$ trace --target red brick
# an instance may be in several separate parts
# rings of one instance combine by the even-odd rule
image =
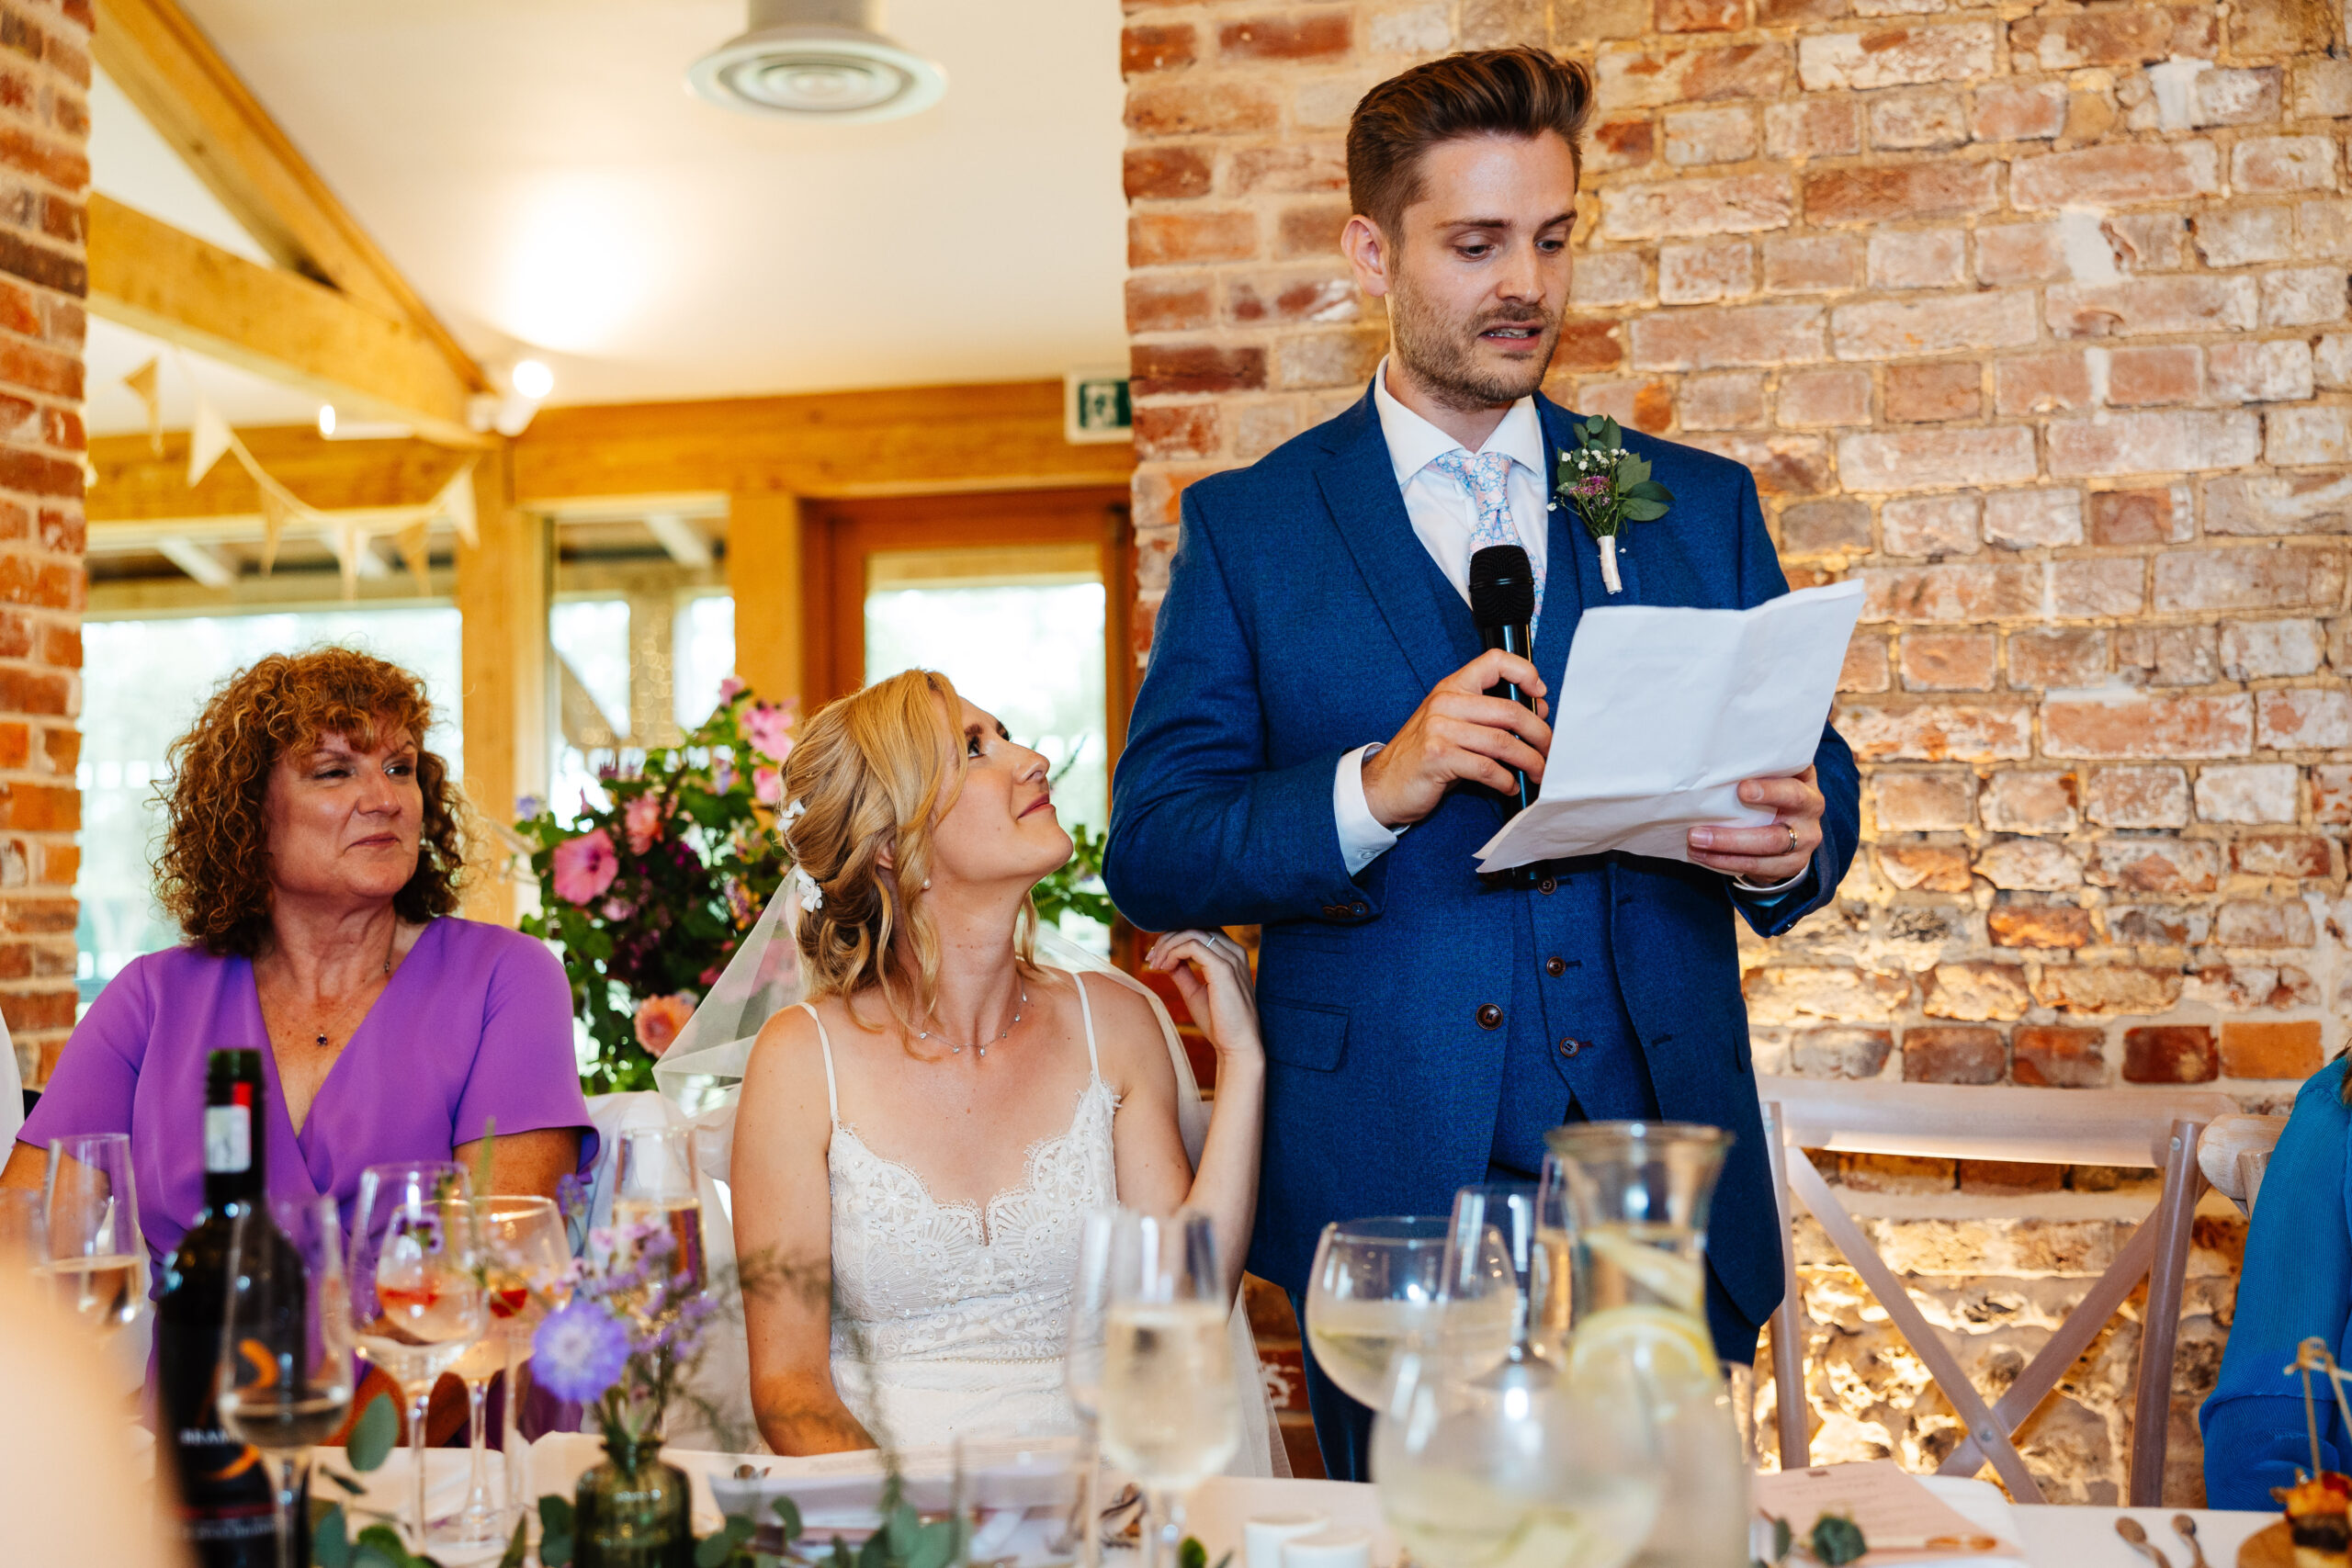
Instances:
[[[1860,91],[1925,83],[1966,80],[1992,73],[1996,39],[1995,26],[1988,22],[1964,22],[1957,24],[1882,25],[1869,32],[1817,32],[1799,39],[1797,60],[1800,81],[1806,92]]]
[[[1981,691],[1992,689],[1996,673],[1996,641],[1990,633],[1914,633],[1905,634],[1902,642],[1902,674],[1905,689],[1917,691]]]
[[[2013,687],[2062,689],[2102,683],[2109,667],[2108,635],[2104,631],[2083,630],[2028,629],[2011,634],[2007,646],[2008,683]]]
[[[2123,1080],[2132,1083],[2188,1083],[2211,1081],[2219,1076],[2219,1057],[2212,1032],[2204,1026],[2173,1026],[2133,1028],[2124,1033]]]
[[[22,831],[77,831],[81,824],[80,792],[70,784],[60,786],[20,783],[0,786],[0,823]]]
[[[2088,945],[2097,939],[2090,911],[2072,905],[2001,905],[1987,912],[1988,930],[1995,946],[2034,949],[2073,949]]]
[[[1691,109],[1665,116],[1663,153],[1667,164],[1680,166],[1737,163],[1755,157],[1758,146],[1756,111],[1741,105]]]
[[[1773,99],[1781,96],[1787,80],[1790,55],[1785,44],[1763,43],[1726,47],[1651,48],[1603,45],[1597,57],[1598,102],[1602,110],[1667,107],[1731,98]]]
[[[1126,316],[1129,332],[1136,333],[1190,330],[1207,326],[1213,319],[1212,290],[1208,274],[1204,273],[1130,275],[1126,281]]]
[[[1247,260],[1257,252],[1257,222],[1254,214],[1245,210],[1171,210],[1132,213],[1128,220],[1128,265],[1133,268],[1188,263]]]
[[[1191,25],[1128,26],[1123,29],[1121,42],[1121,71],[1126,77],[1192,64],[1195,59],[1195,30]]]
[[[2203,379],[2200,350],[2189,345],[2115,349],[2110,355],[2109,401],[2115,406],[2134,406],[2198,403],[2203,397]]]
[[[2019,483],[2037,478],[2038,466],[2032,431],[2022,426],[1888,434],[1857,434],[1838,439],[1838,465],[1841,481],[1848,490],[1868,492],[1953,488],[1961,485]]]
[[[2001,1082],[2007,1068],[2007,1051],[2000,1031],[1989,1028],[1949,1025],[1913,1027],[1903,1032],[1903,1075],[1905,1081],[1983,1085]]]
[[[2123,546],[2172,542],[2188,538],[2191,530],[2185,491],[2164,488],[2092,492],[2090,499],[2091,540],[2098,545]]]
[[[1893,1050],[1893,1032],[1884,1029],[1835,1027],[1806,1030],[1796,1033],[1792,1041],[1791,1071],[1802,1077],[1866,1079],[1878,1077]]]
[[[1227,189],[1234,195],[1267,193],[1284,195],[1335,194],[1347,190],[1343,145],[1334,141],[1299,144],[1280,144],[1243,149],[1232,154],[1228,164]]]
[[[2225,1021],[2222,1026],[2220,1053],[2223,1072],[2232,1078],[2303,1079],[2318,1070],[2322,1063],[2322,1024],[2317,1021]]]
[[[2045,140],[2056,137],[2064,127],[2067,92],[2063,82],[2017,83],[1988,82],[1976,86],[1971,106],[1970,129],[1974,139],[1988,141]]]
[[[2216,343],[2207,350],[2211,396],[2218,401],[2238,403],[2302,400],[2313,396],[2313,359],[2309,343],[2292,339],[2258,342]]]
[[[2309,190],[2335,190],[2340,159],[2334,139],[2324,135],[2247,139],[2238,141],[2232,150],[2231,182],[2233,191],[2242,194]]]
[[[1756,0],[1755,25],[1760,28],[1771,28],[1804,22],[1837,20],[1848,15],[1851,8],[1851,0]]]
[[[76,997],[73,987],[55,992],[28,993],[12,992],[0,994],[0,1014],[12,1032],[20,1039],[28,1032],[69,1028],[75,1022]]]
[[[1218,408],[1210,402],[1165,406],[1144,405],[1134,412],[1134,438],[1137,460],[1153,461],[1206,458],[1217,455],[1221,446]]]
[[[1976,418],[1983,411],[1982,373],[1976,363],[1935,363],[1891,367],[1886,374],[1885,415],[1892,422],[1922,423]]]
[[[1866,586],[1862,621],[1972,623],[2033,617],[2040,610],[2043,572],[2037,564],[1948,562],[1919,567],[1871,568],[1860,573]],[[1895,512],[1881,520],[1890,532],[1888,552],[1909,548],[1953,550],[1965,546],[1969,512],[1947,513],[1943,497],[1920,512]],[[1964,508],[1973,504],[1958,497],[1951,504]]]
[[[1910,995],[1910,983],[1904,975],[1877,973],[1842,964],[1831,966],[1775,965],[1750,970],[1743,976],[1742,987],[1752,1021],[1770,1025],[1825,1020],[1835,1022],[1885,1022],[1903,1008]]]
[[[1280,17],[1262,17],[1225,23],[1218,30],[1219,57],[1231,61],[1318,62],[1344,58],[1352,47],[1351,16],[1344,9],[1330,8]]]
[[[2047,290],[2047,311],[2052,333],[2057,336],[2076,338],[2243,331],[2254,329],[2257,317],[2257,286],[2251,276],[2138,278],[2120,283],[2087,286],[2062,285]]]
[[[2050,699],[2041,708],[2045,755],[2074,758],[2222,758],[2246,754],[2252,744],[2253,699],[2244,694],[2160,697],[2136,694],[2116,697]]]
[[[0,722],[0,768],[19,769],[26,765],[29,756],[30,743],[30,728],[22,721]]]
[[[1148,146],[1125,150],[1124,156],[1124,191],[1129,200],[1188,198],[1206,194],[1212,186],[1212,166],[1208,156],[1191,147]]]
[[[1662,32],[1734,31],[1747,26],[1747,0],[1657,0],[1656,27]]]
[[[1686,429],[1713,431],[1756,427],[1765,423],[1762,376],[1753,373],[1730,373],[1691,378],[1685,385],[1680,404],[1682,423]]]
[[[1616,241],[1754,231],[1783,228],[1791,222],[1793,211],[1789,179],[1781,174],[1757,174],[1712,178],[1687,178],[1661,183],[1611,186],[1600,191],[1600,232]]]
[[[1312,322],[1321,324],[1345,324],[1356,321],[1362,314],[1357,287],[1351,276],[1329,271],[1311,272],[1273,272],[1226,277],[1225,318],[1233,323],[1253,325],[1273,322]]]
[[[2076,14],[2023,18],[2010,23],[2009,40],[2017,70],[2066,71],[2085,66],[2153,64],[2175,55],[2213,60],[2218,48],[2214,9],[2209,6],[2128,6]]]
[[[2009,200],[2019,210],[2087,205],[2106,207],[2184,200],[2215,194],[2219,188],[2219,160],[2213,143],[2202,141],[2176,143],[2122,143],[2018,160],[2012,166]]]
[[[1967,352],[2032,343],[2037,333],[2033,298],[2029,291],[2016,290],[1915,300],[1880,300],[1838,307],[1832,313],[1830,337],[1835,356],[1848,360]]]
[[[2198,550],[2171,550],[2159,553],[2154,561],[2154,607],[2160,611],[2197,612],[2218,610],[2282,608],[2304,605],[2332,606],[2341,600],[2346,580],[2345,559],[2339,551],[2321,548],[2240,547]]]
[[[1815,224],[1878,223],[1992,211],[1997,201],[1997,164],[1934,160],[1925,162],[1811,173],[1801,177],[1802,202],[1807,220]]]
[[[1973,776],[1964,772],[1908,773],[1882,771],[1871,781],[1874,819],[1879,831],[1952,831],[1965,829],[1970,822],[1973,786]]]
[[[2049,564],[2048,602],[2051,617],[2062,620],[2137,615],[2145,606],[2144,567],[2137,558],[2061,559]]]
[[[1766,152],[1773,158],[1799,160],[1855,154],[1860,151],[1860,121],[1854,103],[1839,96],[1767,105],[1764,113]]]
[[[1659,248],[1657,287],[1659,300],[1666,304],[1700,304],[1743,298],[1754,292],[1754,264],[1752,249],[1744,240],[1695,244],[1670,244]]]
[[[2118,413],[2100,420],[2053,421],[2048,435],[2049,474],[2060,479],[2236,468],[2253,462],[2261,450],[2260,419],[2251,412],[2232,410]]]
[[[1812,427],[1869,423],[1871,386],[1868,371],[1857,369],[1783,373],[1775,412],[1780,424],[1791,427]]]
[[[1280,216],[1274,254],[1279,259],[1314,258],[1328,259],[1337,252],[1339,238],[1351,215],[1346,202],[1297,204],[1285,208]]]
[[[2104,1056],[2105,1032],[2097,1029],[2058,1026],[2020,1027],[2013,1032],[2012,1078],[2020,1085],[2057,1088],[2096,1088],[2104,1085],[2107,1076]]]
[[[2282,750],[2335,750],[2352,746],[2352,694],[2335,687],[2324,689],[2301,688],[2264,691],[2257,695],[2257,739],[2264,746]]]
[[[1281,124],[1278,102],[1269,90],[1227,82],[1211,84],[1174,83],[1134,88],[1128,92],[1124,122],[1130,130],[1143,136],[1221,135],[1272,131]]]
[[[2210,841],[2171,839],[2108,840],[2097,846],[2086,877],[2094,885],[2130,892],[2177,896],[2214,892],[2218,888],[2221,864],[2219,847]]]
[[[1368,381],[1387,344],[1386,332],[1374,328],[1351,331],[1323,330],[1287,334],[1277,344],[1277,384],[1285,389],[1337,387],[1363,388]]]
[[[1618,334],[1618,323],[1610,321],[1571,320],[1563,322],[1553,366],[1555,371],[1585,373],[1614,370],[1623,363],[1623,353]]]
[[[1860,502],[1842,499],[1803,502],[1786,507],[1781,514],[1782,548],[1795,554],[1815,554],[1835,551],[1867,553],[1871,544],[1869,508]]]
[[[0,384],[79,401],[83,395],[83,361],[78,354],[62,354],[25,343],[0,342]]]
[[[1891,556],[1930,557],[1974,553],[1978,549],[1981,503],[1973,492],[1887,502],[1881,510],[1883,551]],[[1987,580],[1962,570],[1927,574],[1904,580],[1910,587],[1965,594]],[[1990,579],[1998,592],[2015,592],[2029,581],[2021,574],[2013,573]],[[1931,600],[1917,601],[1917,618],[1942,619],[1952,618]],[[1870,581],[1892,588],[1896,580],[1881,571]],[[1890,609],[1898,602],[1888,600]]]
[[[2064,1190],[2065,1169],[2064,1166],[2021,1161],[2007,1161],[1962,1158],[1958,1163],[1959,1190],[1974,1195],[2011,1197]]]
[[[1690,445],[1728,458],[1749,469],[1762,496],[1770,498],[1819,494],[1831,488],[1831,473],[1826,444],[1815,437],[1790,435],[1758,436],[1692,433],[1688,435]]]
[[[1938,703],[1910,707],[1847,706],[1840,710],[1837,725],[1858,756],[1866,761],[1988,761],[2021,760],[2031,754],[2031,713],[2029,707]]]
[[[1764,287],[1769,292],[1784,293],[1829,291],[1854,288],[1860,280],[1862,249],[1856,237],[1846,235],[1771,236],[1763,241]]]
[[[2268,834],[2239,840],[2231,845],[2233,867],[2243,874],[2295,879],[2326,879],[2334,874],[2327,838],[2310,834]]]
[[[1222,348],[1207,344],[1138,344],[1131,350],[1131,375],[1135,395],[1139,398],[1188,393],[1216,393],[1261,389],[1266,385],[1265,352],[1260,347]]]
[[[40,731],[43,758],[50,772],[69,774],[74,773],[77,764],[82,738],[78,730],[69,726],[42,726]]]
[[[1857,633],[1850,640],[1842,664],[1838,689],[1840,693],[1881,693],[1889,690],[1892,682],[1885,638]]]
[[[1647,118],[1622,118],[1602,121],[1588,134],[1584,154],[1587,172],[1602,172],[1639,166],[1651,162],[1655,148],[1655,127]]]

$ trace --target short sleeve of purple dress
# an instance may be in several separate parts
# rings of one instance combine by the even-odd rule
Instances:
[[[75,1029],[18,1140],[43,1148],[55,1136],[108,1131],[130,1134],[141,1228],[157,1272],[203,1205],[201,1126],[209,1052],[248,1046],[262,1051],[269,1113],[266,1178],[274,1198],[335,1197],[348,1224],[363,1170],[371,1164],[448,1156],[455,1146],[478,1140],[492,1121],[501,1134],[573,1127],[582,1134],[580,1173],[592,1169],[597,1147],[575,1067],[570,990],[560,961],[538,941],[499,926],[442,917],[427,925],[324,1079],[298,1135],[288,1114],[248,960],[183,947],[140,956],[111,980]]]

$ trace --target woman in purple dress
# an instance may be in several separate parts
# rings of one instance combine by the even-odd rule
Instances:
[[[130,1134],[141,1230],[158,1271],[202,1206],[202,1125],[208,1052],[223,1047],[265,1047],[266,1185],[276,1198],[335,1197],[349,1220],[363,1169],[379,1162],[453,1157],[470,1164],[493,1121],[492,1190],[553,1195],[561,1176],[588,1169],[595,1149],[573,1059],[570,989],[560,963],[540,942],[503,928],[455,918],[461,858],[458,802],[443,759],[421,746],[433,715],[421,681],[395,665],[347,649],[266,658],[228,681],[175,746],[165,833],[157,863],[159,902],[187,933],[185,945],[139,957],[111,980],[75,1029],[0,1175],[0,1185],[39,1186],[51,1138],[120,1131]]]

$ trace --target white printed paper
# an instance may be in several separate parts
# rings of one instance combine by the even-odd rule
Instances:
[[[1774,814],[1741,804],[1736,786],[1747,779],[1795,775],[1813,762],[1863,598],[1859,581],[1789,593],[1746,611],[1629,605],[1588,609],[1580,619],[1559,690],[1551,694],[1553,743],[1539,796],[1479,851],[1478,870],[1488,873],[1539,861],[1616,851],[1688,862],[1688,829],[1700,825],[1754,827],[1770,823]]]

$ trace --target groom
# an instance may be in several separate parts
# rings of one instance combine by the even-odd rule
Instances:
[[[1615,853],[1548,863],[1521,879],[1478,877],[1473,854],[1501,825],[1511,768],[1539,779],[1553,736],[1539,716],[1484,692],[1507,680],[1540,695],[1558,685],[1581,612],[1611,604],[1745,608],[1787,592],[1749,473],[1735,462],[1634,433],[1624,437],[1675,498],[1667,515],[1632,529],[1618,595],[1604,584],[1595,541],[1550,491],[1573,415],[1538,395],[1569,295],[1579,134],[1591,101],[1587,71],[1530,49],[1442,58],[1373,87],[1356,109],[1347,141],[1352,216],[1340,241],[1364,292],[1387,300],[1393,344],[1364,399],[1246,469],[1202,479],[1184,493],[1181,540],[1117,778],[1105,875],[1117,904],[1138,927],[1262,925],[1258,996],[1268,1062],[1265,1166],[1250,1269],[1302,1298],[1320,1228],[1361,1215],[1445,1213],[1461,1184],[1536,1178],[1546,1130],[1566,1121],[1660,1117],[1724,1126],[1736,1135],[1713,1208],[1707,1308],[1719,1351],[1745,1362],[1781,1292],[1781,1251],[1742,1001],[1733,914],[1771,936],[1830,899],[1856,848],[1858,786],[1849,750],[1827,728],[1803,775],[1744,784],[1743,798],[1777,815],[1770,827],[1693,829],[1689,863]],[[1542,595],[1532,662],[1481,647],[1465,600],[1471,554],[1497,542],[1524,546]],[[1362,1479],[1366,1417],[1309,1359],[1309,1395],[1329,1473]]]

